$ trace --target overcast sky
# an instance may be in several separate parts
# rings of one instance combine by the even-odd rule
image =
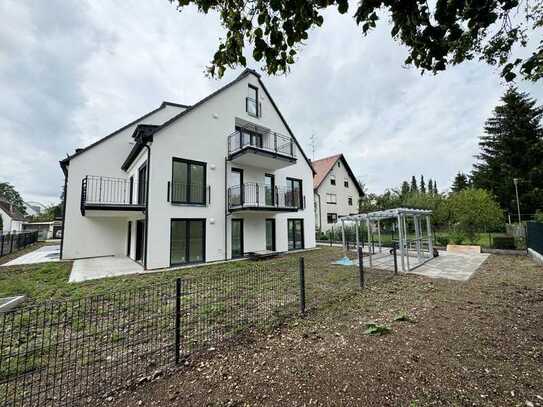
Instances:
[[[205,78],[204,70],[216,49],[222,30],[216,15],[202,15],[189,8],[180,13],[166,0],[130,1],[25,1],[3,0],[0,5],[3,22],[0,26],[0,153],[0,180],[12,183],[25,199],[51,203],[58,201],[63,179],[58,163],[65,155],[104,136],[157,106],[164,100],[192,104],[233,78],[241,70],[230,72],[220,81]],[[315,159],[342,152],[370,192],[380,192],[389,187],[395,187],[413,175],[436,179],[440,189],[447,189],[456,172],[470,170],[483,124],[505,88],[495,68],[475,62],[453,68],[437,76],[424,75],[402,64],[407,52],[401,45],[392,41],[386,25],[364,38],[350,16],[341,16],[332,10],[326,14],[324,27],[311,33],[298,61],[287,76],[262,78],[309,157],[313,156],[310,139],[313,133],[316,139]],[[543,102],[543,85],[520,82],[518,86]]]

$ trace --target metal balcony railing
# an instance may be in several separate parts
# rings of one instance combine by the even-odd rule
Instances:
[[[228,136],[228,153],[230,155],[249,147],[254,148],[276,154],[280,154],[292,158],[296,158],[296,150],[294,141],[292,137],[286,136],[275,132],[271,132],[260,134],[256,134],[237,130]]]
[[[175,204],[204,205],[210,204],[210,194],[211,190],[209,185],[207,186],[200,184],[192,183],[190,184],[178,182],[168,182],[168,201]]]
[[[144,179],[137,183],[137,196],[133,196],[135,188],[134,182],[129,179],[87,175],[82,181],[81,196],[81,211],[84,215],[86,205],[118,206],[135,205],[142,206],[146,204],[146,183]]]
[[[305,196],[302,196],[299,190],[294,190],[284,187],[271,187],[267,185],[255,183],[244,183],[244,184],[228,188],[228,203],[229,209],[256,208],[260,208],[264,209],[268,208],[290,210],[305,209]]]

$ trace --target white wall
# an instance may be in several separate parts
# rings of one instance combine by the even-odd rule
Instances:
[[[22,227],[23,221],[21,221],[13,220],[4,210],[0,208],[0,216],[2,219],[2,233],[18,232],[22,231]]]
[[[63,251],[63,258],[69,259],[119,254],[126,254],[126,239],[128,218],[114,218],[104,213],[103,217],[82,216],[80,211],[81,191],[81,181],[87,175],[92,175],[123,178],[127,178],[127,174],[121,170],[121,166],[132,148],[133,144],[132,134],[138,124],[161,124],[184,109],[175,106],[167,105],[162,109],[132,125],[122,131],[70,160],[68,171],[68,176]]]
[[[358,213],[358,204],[360,196],[356,187],[355,181],[351,178],[342,161],[338,159],[333,168],[322,182],[317,191],[320,196],[320,221],[321,231],[325,232],[331,229],[333,225],[327,223],[327,213],[336,213],[338,217],[355,213]],[[337,204],[328,204],[326,196],[327,193],[336,194],[337,200]],[[316,204],[316,216],[319,217],[319,198],[315,196]],[[331,181],[332,175],[335,175],[336,185],[331,185]],[[348,197],[352,197],[352,206],[348,204]],[[344,185],[344,180],[348,181],[349,186],[347,189]],[[337,163],[341,163],[339,167]]]
[[[206,218],[206,261],[221,260],[230,256],[230,215],[226,222],[228,243],[225,254],[225,158],[227,154],[227,138],[235,129],[235,117],[269,128],[274,131],[288,135],[288,131],[273,108],[257,79],[254,75],[250,75],[209,100],[155,135],[151,150],[149,217],[149,249],[148,268],[169,267],[170,255],[170,219],[175,218]],[[305,242],[306,247],[315,247],[312,181],[312,171],[299,150],[297,164],[275,171],[276,185],[281,186],[287,185],[285,179],[288,176],[302,179],[307,206],[305,210],[289,214],[284,213],[273,215],[238,213],[232,216],[245,218],[245,251],[265,249],[265,218],[276,217],[277,250],[287,250],[287,218],[304,218]],[[172,157],[190,159],[207,163],[207,184],[211,186],[211,204],[205,207],[173,205],[166,200],[167,182],[171,180],[172,164]],[[259,95],[262,106],[262,117],[256,119],[245,112],[245,99],[248,94],[248,83],[252,83],[259,88]],[[245,167],[244,181],[256,181],[263,182],[264,173],[274,171]],[[229,176],[230,163],[226,170]]]

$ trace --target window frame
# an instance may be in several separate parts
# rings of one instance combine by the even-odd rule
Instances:
[[[331,174],[330,177],[330,184],[334,186],[336,185],[336,179],[335,174]]]
[[[326,193],[326,203],[329,204],[337,204],[337,194],[330,193]],[[330,199],[328,199],[332,197],[334,197],[334,201],[333,201]]]
[[[349,206],[353,206],[353,197],[348,197],[348,204]]]
[[[303,209],[303,183],[302,179],[290,177],[286,177],[287,189],[287,191],[289,191],[289,187],[291,183],[298,182],[299,184],[299,204],[296,209]],[[292,191],[295,189],[291,189]]]
[[[345,188],[349,188],[349,181],[348,180],[344,180],[344,186]]]
[[[255,97],[254,101],[255,105],[255,112],[257,113],[253,113],[249,111],[249,101],[251,101],[254,99],[249,96],[249,93],[246,99],[246,113],[251,116],[254,117],[260,117],[259,98],[259,89],[256,85],[248,84],[248,89],[251,89],[255,91]]]
[[[172,157],[171,178],[171,204],[183,205],[206,206],[208,201],[207,186],[207,163],[199,161],[186,159],[177,157]],[[174,163],[177,162],[183,163],[187,165],[187,178],[186,183],[187,187],[186,196],[186,201],[180,201],[174,200]],[[190,189],[192,174],[191,165],[198,165],[203,167],[203,201],[192,201],[191,192],[191,187]]]
[[[170,267],[175,266],[191,264],[201,264],[206,262],[206,254],[207,232],[207,222],[206,218],[170,218],[170,255],[169,257]],[[187,261],[183,262],[178,262],[172,263],[172,250],[173,246],[172,235],[173,223],[176,221],[185,221],[185,235],[187,244],[185,250],[185,257]],[[190,261],[190,230],[190,226],[191,222],[203,222],[203,233],[202,240],[203,238],[202,253],[203,261]]]
[[[327,224],[333,224],[337,223],[337,213],[327,213]],[[330,219],[331,215],[334,220],[331,223]]]

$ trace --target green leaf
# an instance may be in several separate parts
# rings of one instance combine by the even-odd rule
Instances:
[[[391,328],[387,326],[374,323],[368,323],[366,326],[366,331],[365,329],[364,334],[368,335],[372,335],[379,336],[387,334],[391,332]]]

